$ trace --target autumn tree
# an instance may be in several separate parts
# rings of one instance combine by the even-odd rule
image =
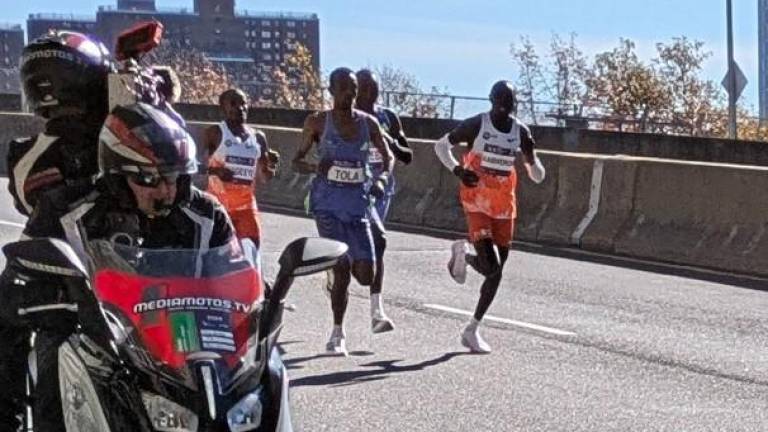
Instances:
[[[277,67],[272,69],[270,76],[271,80],[269,84],[272,89],[271,95],[262,97],[261,104],[265,105],[297,109],[318,110],[324,108],[323,85],[321,76],[314,66],[311,52],[302,44],[296,43],[293,51],[285,56],[283,62]]]
[[[159,47],[151,52],[145,60],[150,64],[168,65],[177,73],[182,88],[180,102],[196,104],[218,104],[218,96],[226,90],[233,87],[233,82],[223,67],[212,62],[202,52],[190,47],[181,47],[169,41],[163,41]]]
[[[576,44],[576,33],[571,33],[568,40],[563,40],[558,34],[553,34],[550,46],[550,56],[551,66],[548,72],[549,78],[548,92],[561,109],[571,105],[581,106],[589,99],[589,88],[586,83],[591,71],[586,57]]]
[[[450,117],[450,100],[446,90],[441,90],[434,86],[428,89],[423,89],[414,75],[390,65],[384,65],[376,68],[374,72],[378,75],[382,102],[397,113],[413,117],[440,118]]]
[[[523,101],[521,114],[530,119],[533,124],[537,124],[536,113],[535,100],[544,92],[547,87],[543,66],[534,46],[527,36],[521,36],[519,44],[511,44],[510,51],[518,70],[517,80],[514,81],[518,90],[518,96]]]
[[[666,91],[663,81],[655,72],[653,68],[640,61],[635,52],[635,43],[626,39],[621,39],[618,47],[610,51],[601,53],[596,55],[591,73],[586,82],[591,94],[596,101],[607,108],[610,114],[617,118],[627,120],[636,124],[633,130],[644,131],[651,131],[651,121],[659,117],[660,113],[671,106],[671,96]]]
[[[656,66],[662,82],[671,98],[668,112],[662,116],[664,120],[673,124],[676,132],[694,135],[711,135],[716,132],[718,128],[719,108],[723,107],[725,101],[724,94],[714,82],[705,80],[699,77],[704,63],[713,53],[704,50],[704,43],[700,41],[692,41],[684,37],[673,38],[670,44],[660,43],[656,44],[658,55],[653,61]]]

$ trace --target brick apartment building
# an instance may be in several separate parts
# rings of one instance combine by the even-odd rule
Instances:
[[[18,67],[22,49],[24,44],[24,32],[20,24],[4,24],[0,23],[0,93],[19,93]]]
[[[100,6],[94,17],[90,17],[45,13],[30,14],[27,23],[27,38],[32,39],[46,33],[50,29],[69,29],[95,35],[109,47],[113,47],[117,35],[124,29],[140,21],[155,19],[161,22],[165,28],[164,38],[181,47],[191,47],[206,53],[207,57],[234,72],[252,66],[267,70],[281,63],[285,56],[293,52],[297,43],[303,44],[311,53],[316,71],[320,68],[319,45],[319,21],[316,14],[281,12],[260,12],[239,10],[235,9],[235,0],[193,0],[193,9],[181,8],[172,9],[157,7],[155,0],[117,0],[117,6]],[[266,89],[244,81],[235,73],[233,77],[237,83],[258,91]],[[259,79],[247,75],[246,80]]]

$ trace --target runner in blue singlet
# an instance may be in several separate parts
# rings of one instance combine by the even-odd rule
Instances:
[[[341,260],[330,274],[329,281],[334,322],[334,327],[326,347],[329,352],[347,355],[343,321],[348,299],[348,288],[352,275],[362,286],[370,286],[374,278],[375,257],[371,229],[371,203],[385,195],[393,160],[390,151],[383,139],[379,124],[373,116],[352,108],[357,92],[357,79],[349,68],[337,68],[330,76],[330,92],[334,99],[333,109],[309,115],[304,125],[302,143],[293,160],[293,169],[301,173],[316,174],[310,193],[309,207],[315,218],[319,235],[346,243],[349,247],[348,260]],[[377,177],[372,176],[368,158],[372,145],[382,153],[383,167]],[[304,158],[316,144],[318,163],[307,162]]]
[[[412,153],[402,127],[399,117],[391,110],[376,104],[379,94],[379,84],[376,75],[368,69],[362,69],[356,73],[359,88],[356,103],[356,108],[375,116],[381,125],[384,139],[396,159],[407,165],[412,161]],[[383,257],[386,246],[386,234],[384,226],[395,191],[395,180],[392,172],[384,196],[377,200],[374,207],[376,214],[372,215],[372,230],[376,259],[376,269],[373,283],[370,288],[372,331],[377,334],[395,329],[391,319],[385,314],[381,294],[383,285],[384,263]],[[369,160],[374,178],[383,171],[383,160],[376,147],[371,147],[369,155]]]

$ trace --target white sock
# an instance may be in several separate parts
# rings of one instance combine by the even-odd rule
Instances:
[[[472,317],[466,328],[466,329],[475,332],[473,331],[477,331],[481,321],[476,320],[474,317]]]
[[[381,297],[381,294],[371,294],[370,298],[371,306],[371,316],[374,317],[383,315],[384,311],[383,310],[383,305]]]

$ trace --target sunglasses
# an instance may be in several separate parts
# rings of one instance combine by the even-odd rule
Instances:
[[[128,179],[133,183],[141,187],[154,188],[158,187],[163,182],[167,184],[176,184],[179,177],[179,173],[174,172],[170,173],[164,173],[160,174],[154,173],[131,173],[127,175]]]

